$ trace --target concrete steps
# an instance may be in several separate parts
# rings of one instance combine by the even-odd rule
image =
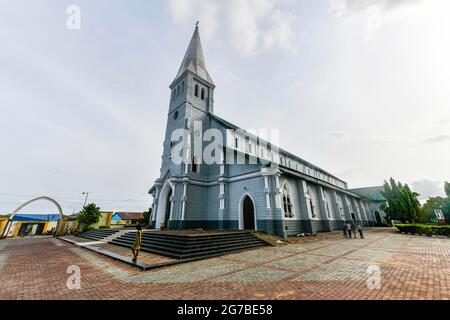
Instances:
[[[120,231],[116,229],[108,229],[104,228],[106,229],[98,229],[92,230],[85,232],[79,234],[78,236],[84,238],[99,241],[104,241],[104,239],[113,235]]]
[[[143,234],[141,249],[143,251],[157,254],[180,260],[193,259],[199,259],[222,255],[229,253],[252,249],[265,246],[267,243],[256,237],[250,232],[242,231],[244,232],[232,232],[224,234],[214,234],[203,236],[188,236],[151,232],[147,232]],[[110,241],[109,243],[131,248],[135,240],[135,232],[129,232],[118,237]]]

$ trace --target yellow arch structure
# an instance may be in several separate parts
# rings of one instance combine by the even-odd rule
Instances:
[[[49,197],[45,196],[41,196],[30,200],[26,202],[21,205],[16,209],[13,212],[9,217],[7,224],[3,230],[2,239],[6,238],[8,234],[12,224],[12,220],[15,215],[21,210],[28,205],[36,201],[43,200],[49,201],[50,202],[54,204],[57,208],[60,216],[57,227],[57,234],[64,216],[62,208],[59,203],[55,200]]]

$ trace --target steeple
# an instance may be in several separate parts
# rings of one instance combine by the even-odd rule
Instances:
[[[194,33],[192,37],[188,48],[186,52],[174,82],[187,70],[192,72],[199,77],[213,85],[214,84],[206,68],[203,52],[202,46],[199,33],[198,22],[197,22]]]

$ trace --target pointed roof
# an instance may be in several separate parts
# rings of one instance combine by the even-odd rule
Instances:
[[[214,84],[206,68],[204,56],[201,42],[200,37],[198,25],[197,25],[194,32],[189,45],[182,62],[176,77],[174,81],[178,79],[186,70],[190,71],[212,84]]]

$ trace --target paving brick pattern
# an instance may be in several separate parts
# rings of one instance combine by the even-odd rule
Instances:
[[[53,238],[12,239],[0,241],[0,299],[222,299],[450,299],[450,240],[407,235],[377,229],[366,232],[366,239],[344,239],[337,233],[293,240],[293,244],[282,247],[268,247],[144,272],[104,256]],[[70,274],[66,270],[72,265],[78,266],[81,271],[81,289],[70,289],[65,285]],[[367,284],[370,276],[367,268],[377,266],[381,273],[381,288],[370,290]]]

